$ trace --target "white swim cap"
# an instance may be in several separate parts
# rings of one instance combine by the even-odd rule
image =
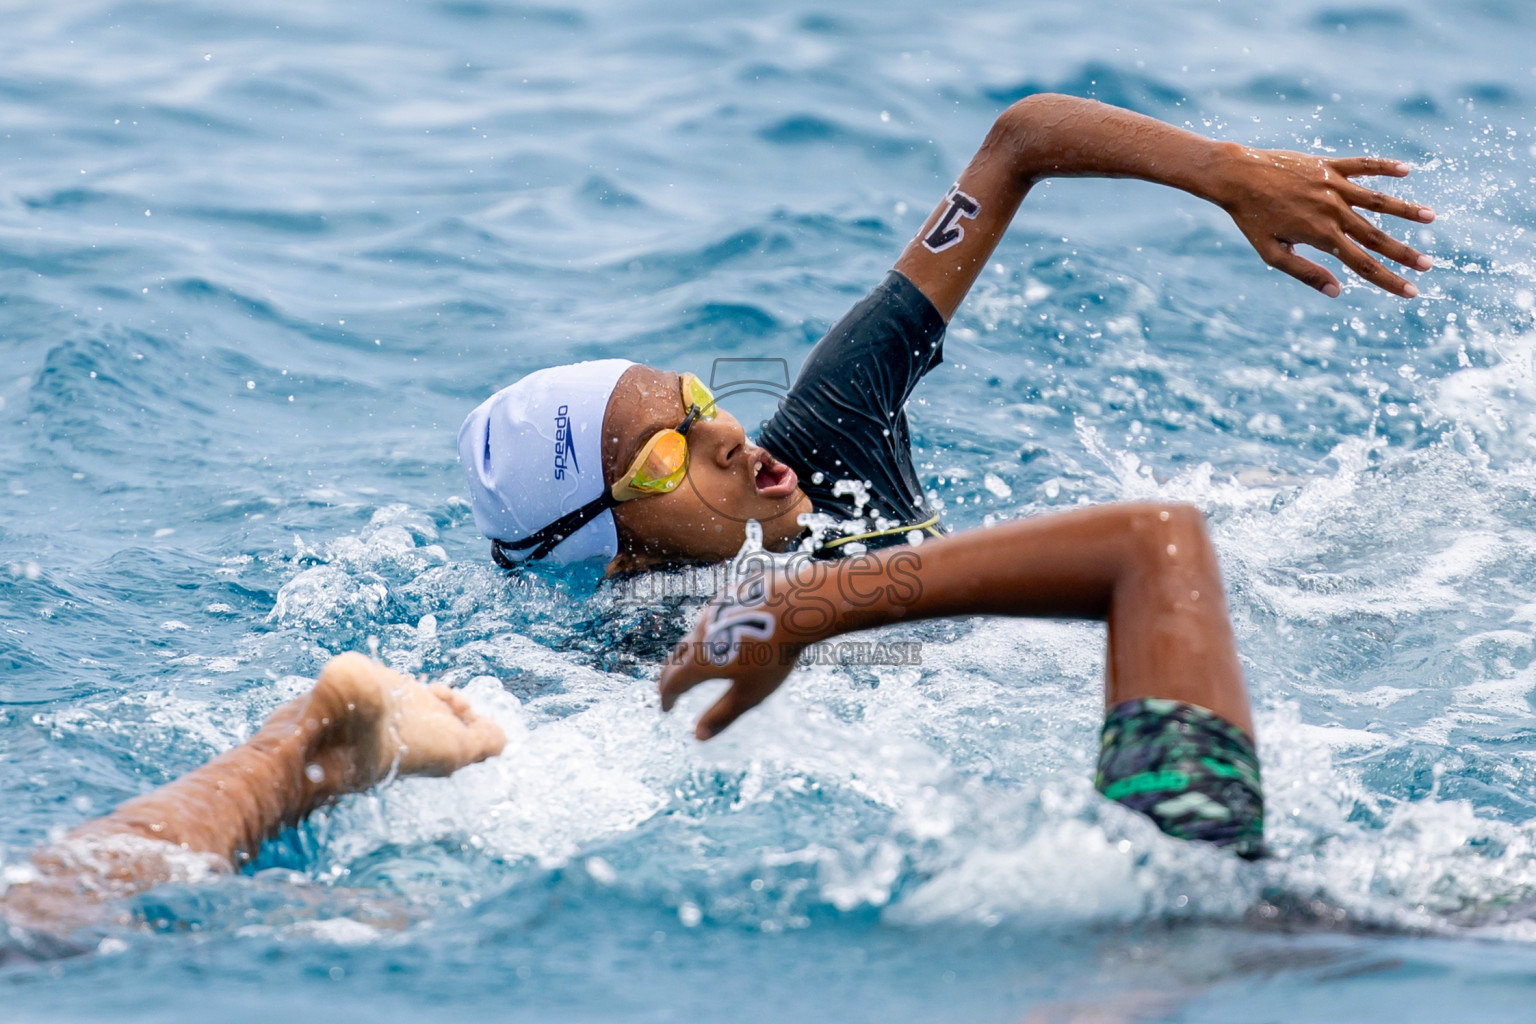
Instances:
[[[602,495],[605,489],[601,452],[601,431],[607,404],[622,374],[635,363],[622,359],[608,359],[557,366],[532,372],[489,398],[468,415],[459,433],[459,458],[469,480],[475,523],[487,537],[506,542],[520,540]],[[595,557],[612,558],[619,549],[612,511],[605,511],[556,546],[546,557],[561,564]],[[503,548],[505,557],[525,557]]]

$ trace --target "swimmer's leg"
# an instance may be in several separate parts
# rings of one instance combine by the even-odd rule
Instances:
[[[443,775],[499,752],[505,739],[496,724],[476,717],[463,697],[440,685],[429,687],[357,654],[345,654],[330,661],[311,692],[279,708],[249,741],[167,785],[124,804],[105,818],[81,827],[76,835],[131,833],[172,843],[186,850],[212,854],[230,863],[254,853],[262,842],[337,796],[366,789],[389,773]]]
[[[250,740],[170,783],[121,805],[111,814],[78,827],[58,847],[41,850],[32,858],[41,875],[33,889],[14,887],[5,893],[3,909],[20,909],[34,919],[68,890],[76,900],[118,898],[163,882],[173,875],[172,859],[180,855],[202,855],[216,867],[229,868],[255,853],[261,843],[336,797],[366,789],[392,773],[442,775],[500,752],[505,736],[495,723],[476,717],[463,697],[442,685],[426,686],[355,653],[333,658],[309,693],[280,707]]]

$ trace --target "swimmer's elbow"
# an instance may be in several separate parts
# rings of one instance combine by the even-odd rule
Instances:
[[[1000,116],[999,120],[1022,121],[1027,122],[1068,106],[1080,104],[1084,102],[1081,98],[1057,93],[1042,92],[1026,96],[1010,105]]]
[[[1016,176],[1028,184],[1059,169],[1062,146],[1072,135],[1072,118],[1087,106],[1097,106],[1095,101],[1054,93],[1037,93],[1025,97],[1013,103],[997,117],[986,144],[1007,153]]]

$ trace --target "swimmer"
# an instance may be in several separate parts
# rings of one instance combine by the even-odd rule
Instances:
[[[755,520],[767,551],[804,551],[819,559],[875,551],[922,540],[922,602],[860,608],[833,624],[841,629],[930,615],[983,613],[1102,618],[1111,626],[1103,789],[1134,805],[1153,802],[1218,814],[1198,798],[1136,789],[1179,778],[1182,750],[1222,749],[1218,781],[1239,777],[1259,798],[1252,728],[1213,552],[1195,511],[1183,508],[1085,510],[951,538],[925,500],[912,458],[905,405],[920,379],[942,361],[943,334],[1033,185],[1055,176],[1132,177],[1178,188],[1222,207],[1265,262],[1332,298],[1341,291],[1337,277],[1296,250],[1304,245],[1334,256],[1353,273],[1390,293],[1412,299],[1418,290],[1375,256],[1424,272],[1433,261],[1366,220],[1361,209],[1421,224],[1434,220],[1431,209],[1362,187],[1355,178],[1408,174],[1400,161],[1371,157],[1329,158],[1214,141],[1132,112],[1080,98],[1037,94],[1001,113],[983,144],[881,282],[817,343],[776,413],[754,442],[698,378],[613,358],[539,370],[494,394],[468,416],[458,438],[476,520],[503,568],[540,558],[560,563],[602,558],[610,575],[732,558]],[[706,736],[762,696],[762,680],[747,687],[700,730]]]
[[[362,791],[393,775],[441,776],[500,753],[506,740],[499,726],[473,713],[464,697],[442,685],[427,686],[356,653],[331,659],[310,692],[279,707],[251,739],[170,783],[126,802],[105,817],[82,824],[60,841],[34,852],[30,867],[6,872],[13,881],[0,895],[0,918],[10,927],[59,935],[101,920],[101,905],[166,883],[234,869],[257,853],[262,843],[341,795]]]

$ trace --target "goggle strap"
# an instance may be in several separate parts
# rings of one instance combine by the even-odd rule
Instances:
[[[496,559],[500,565],[504,561],[538,560],[544,557],[557,546],[603,512],[616,506],[618,502],[611,493],[605,492],[592,501],[562,516],[547,526],[526,537],[513,541],[495,540],[492,551],[501,556]],[[534,549],[521,559],[513,559],[505,556],[502,551],[522,552],[530,548]]]
[[[493,560],[502,568],[515,570],[522,562],[541,559],[562,542],[601,513],[618,505],[620,501],[609,490],[584,506],[562,516],[547,526],[526,537],[513,541],[493,539],[492,550]],[[695,381],[704,394],[709,395],[709,409],[703,408],[689,395],[686,380],[683,389],[683,399],[688,408],[684,421],[675,431],[685,438],[690,428],[701,418],[712,419],[717,405],[712,395],[695,376]],[[521,558],[513,558],[507,552],[521,553],[533,549]],[[633,479],[633,470],[626,479]],[[644,450],[636,461],[645,455]]]

